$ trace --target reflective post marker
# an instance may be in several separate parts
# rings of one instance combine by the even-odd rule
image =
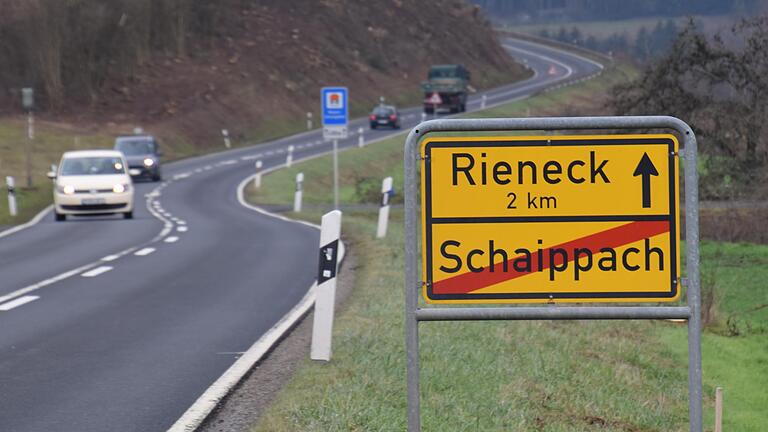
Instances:
[[[256,174],[254,177],[254,187],[258,189],[261,185],[261,175],[262,161],[258,159],[255,163]]]
[[[296,186],[294,200],[294,204],[293,211],[297,213],[301,212],[302,204],[302,185],[304,178],[304,174],[300,172],[296,176]]]
[[[392,193],[392,177],[386,177],[382,183],[382,195],[377,228],[377,238],[383,238],[386,236],[390,206],[389,199]]]
[[[8,195],[8,203],[9,211],[10,215],[15,217],[17,214],[17,206],[15,192],[15,179],[11,176],[7,176],[6,180]]]
[[[286,167],[291,167],[292,164],[294,147],[295,146],[291,145],[288,147],[286,161]]]
[[[319,255],[319,266],[317,283],[310,359],[316,360],[330,361],[331,353],[333,323],[335,299],[336,279],[338,268],[338,254],[341,224],[342,212],[338,210],[334,210],[322,216]]]
[[[311,130],[313,126],[312,116],[313,118],[313,116],[311,112],[307,112],[306,114],[307,120],[307,130]]]
[[[364,147],[365,143],[365,141],[363,133],[364,133],[364,130],[361,126],[358,130],[359,137],[358,141],[358,145],[360,148]]]
[[[339,196],[338,173],[338,140],[334,139],[333,142],[333,172],[334,194],[334,209],[338,210],[339,206]]]
[[[426,120],[426,113],[422,111],[421,116],[421,122],[427,121]]]
[[[481,109],[485,109],[486,108],[487,96],[486,94],[483,94],[481,98]]]
[[[223,128],[221,132],[224,139],[224,143],[226,148],[228,149],[231,148],[231,142],[229,136],[228,130]]]

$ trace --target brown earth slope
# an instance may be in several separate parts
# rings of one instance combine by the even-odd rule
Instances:
[[[186,44],[186,55],[156,52],[129,73],[112,72],[87,102],[74,100],[65,104],[66,108],[42,113],[48,120],[102,129],[107,125],[110,132],[128,131],[137,124],[172,141],[192,141],[200,151],[213,142],[220,147],[219,130],[229,128],[237,141],[280,135],[300,128],[308,111],[318,112],[320,87],[327,85],[347,85],[350,89],[353,115],[369,110],[381,95],[398,104],[415,104],[420,102],[419,85],[431,63],[463,63],[471,70],[475,88],[482,88],[516,80],[526,75],[524,69],[510,60],[497,42],[489,25],[477,8],[462,0],[261,0],[223,0],[210,7],[228,8],[217,16],[216,28],[208,37],[190,37]],[[0,110],[8,113],[9,98],[0,98]],[[120,23],[130,28],[132,16],[123,14]]]

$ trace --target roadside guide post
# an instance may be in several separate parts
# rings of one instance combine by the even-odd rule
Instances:
[[[358,140],[358,147],[360,148],[364,147],[365,143],[364,132],[364,130],[361,126],[358,130],[359,137]]]
[[[421,122],[427,121],[426,120],[426,116],[427,118],[426,112],[422,111],[421,114]]]
[[[222,129],[221,131],[224,141],[225,147],[228,149],[232,148],[231,147],[231,142],[229,136],[228,130],[226,129]]]
[[[311,130],[313,125],[312,116],[313,118],[312,112],[308,112],[306,113],[307,123],[307,130]]]
[[[481,109],[485,109],[486,108],[487,96],[486,94],[483,94],[481,98]]]
[[[293,211],[297,213],[301,212],[302,204],[302,185],[304,178],[304,174],[301,172],[297,173],[295,181],[296,182]]]
[[[334,210],[322,216],[319,255],[319,266],[316,293],[310,359],[316,360],[330,361],[331,355],[332,337],[336,284],[336,279],[338,268],[338,254],[342,214],[340,210]]]
[[[393,191],[393,181],[392,177],[386,177],[382,182],[382,188],[381,190],[382,194],[378,218],[377,231],[376,238],[384,238],[386,235],[388,224],[388,219],[390,207],[389,199]]]
[[[290,144],[287,150],[286,163],[286,167],[291,167],[293,159],[293,156],[294,146]]]
[[[11,176],[7,176],[6,181],[8,196],[8,200],[9,214],[14,217],[17,216],[17,207],[15,191],[15,179]]]
[[[258,159],[255,163],[255,167],[256,173],[254,177],[254,186],[256,189],[260,188],[261,184],[261,179],[262,173],[261,175],[262,161]]]
[[[32,163],[31,158],[32,150],[32,146],[34,138],[34,88],[22,88],[22,106],[27,112],[27,140],[25,148],[25,155],[26,175],[27,187],[32,187]]]
[[[321,89],[321,108],[323,128],[323,136],[325,140],[332,140],[333,148],[334,209],[339,209],[338,170],[338,140],[348,138],[348,89],[345,87],[325,87]]]
[[[702,432],[702,390],[699,255],[698,174],[695,169],[685,170],[685,229],[687,279],[680,277],[679,242],[679,162],[682,155],[686,166],[697,167],[697,144],[695,134],[685,122],[669,116],[585,117],[436,120],[421,123],[410,132],[405,143],[405,316],[406,322],[408,431],[420,431],[419,353],[419,322],[427,321],[486,320],[564,320],[687,319],[688,325],[689,432]],[[670,129],[675,134],[599,135],[553,135],[559,131]],[[680,306],[567,306],[559,303],[652,303],[676,301],[685,285],[687,304]],[[488,136],[491,131],[546,131],[548,136]],[[543,303],[547,306],[503,307],[469,307],[478,303]],[[433,132],[462,132],[461,136],[434,136]],[[420,308],[417,300],[420,292],[429,306]],[[420,227],[425,242],[419,249]],[[419,250],[423,268],[419,279]],[[434,306],[447,303],[463,307]]]

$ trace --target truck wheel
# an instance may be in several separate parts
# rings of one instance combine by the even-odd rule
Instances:
[[[434,112],[434,108],[430,107],[429,108],[425,107],[424,110],[425,114],[433,114]]]

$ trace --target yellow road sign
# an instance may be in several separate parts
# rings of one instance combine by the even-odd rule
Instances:
[[[425,138],[421,143],[422,167],[421,171],[424,295],[429,303],[615,302],[655,302],[676,300],[679,295],[679,238],[678,143],[673,135],[601,135],[594,136],[464,137]]]

